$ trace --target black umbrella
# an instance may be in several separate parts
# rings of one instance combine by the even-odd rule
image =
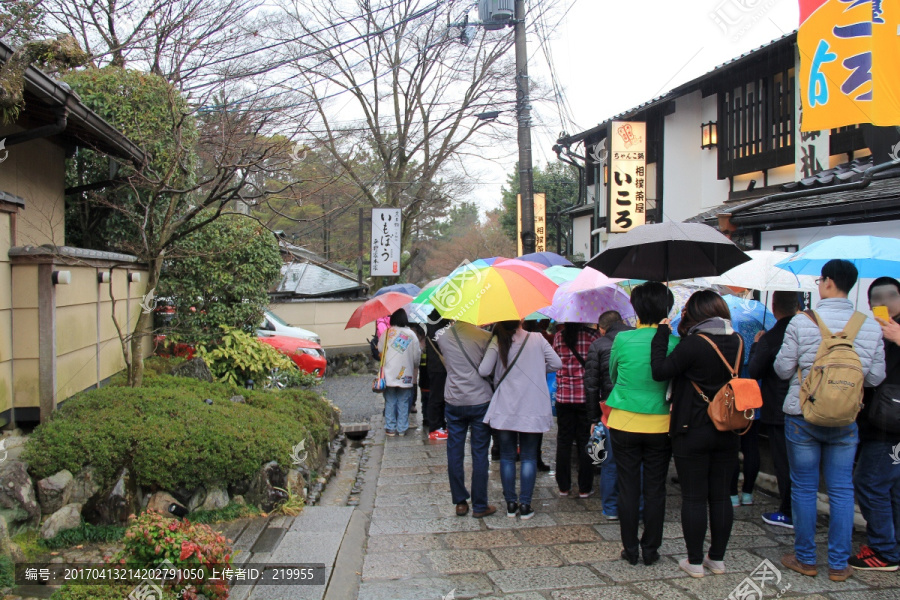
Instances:
[[[730,269],[752,259],[730,240],[712,227],[698,223],[666,222],[639,226],[630,231],[611,240],[606,249],[592,258],[587,264],[612,278],[641,279],[656,281],[666,281],[719,275]]]

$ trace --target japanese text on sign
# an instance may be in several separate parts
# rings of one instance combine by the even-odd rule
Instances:
[[[795,97],[795,112],[796,116],[794,136],[795,142],[795,182],[811,177],[829,167],[830,143],[830,129],[819,131],[805,131],[802,126],[806,112],[803,107],[802,94],[798,93]],[[798,52],[796,59],[796,72],[799,72],[800,57]]]
[[[542,252],[546,251],[547,234],[546,211],[546,201],[545,194],[539,193],[533,193],[534,203],[535,235],[535,252]]]
[[[645,224],[646,198],[646,127],[644,122],[623,122],[613,121],[610,128],[611,145],[610,158],[610,175],[608,187],[608,231],[612,233],[626,232],[634,227]]]
[[[533,200],[534,223],[535,241],[535,252],[546,252],[547,238],[546,203],[546,195],[543,193],[533,193]],[[518,228],[517,233],[517,256],[521,256],[523,252],[522,237],[521,239],[522,226],[521,193],[517,197],[517,224]]]
[[[800,25],[797,41],[801,62],[799,86],[804,112],[803,131],[814,131],[861,123],[889,126],[900,124],[900,80],[896,76],[896,66],[900,51],[900,37],[897,33],[900,22],[900,6],[880,0],[800,0]]]
[[[372,227],[371,260],[370,267],[372,276],[399,276],[399,270],[401,255],[401,208],[377,208],[372,210]]]

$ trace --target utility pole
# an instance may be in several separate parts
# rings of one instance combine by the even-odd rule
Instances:
[[[521,202],[521,234],[523,253],[526,254],[535,252],[533,180],[531,140],[531,127],[529,87],[527,64],[525,11],[525,0],[515,0],[514,35],[516,66],[516,107],[518,127],[519,175]]]
[[[357,259],[358,279],[358,285],[362,285],[363,275],[363,238],[364,216],[364,210],[361,206],[358,210],[358,255]]]

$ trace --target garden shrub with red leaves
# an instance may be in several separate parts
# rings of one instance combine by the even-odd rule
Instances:
[[[117,558],[120,563],[150,567],[168,559],[177,569],[194,569],[203,567],[208,575],[214,569],[220,574],[223,569],[231,568],[233,551],[228,540],[207,525],[194,523],[184,519],[171,519],[155,511],[147,511],[136,517],[132,517],[125,534],[125,546]],[[201,582],[191,582],[187,585],[176,582],[167,585],[184,587],[182,598],[186,600],[195,600],[200,593],[210,600],[226,600],[229,595],[229,585],[226,580],[209,578]]]

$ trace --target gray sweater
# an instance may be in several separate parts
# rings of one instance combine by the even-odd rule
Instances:
[[[477,368],[481,362],[491,338],[491,333],[468,323],[458,321],[454,324],[437,331],[436,337],[438,346],[443,356],[447,375],[444,393],[446,404],[458,406],[471,406],[484,404],[491,400],[492,391],[487,380],[479,375]]]
[[[804,378],[808,375],[822,339],[818,326],[807,316],[801,313],[793,317],[787,327],[783,343],[774,363],[774,369],[779,378],[790,381],[790,386],[783,407],[784,413],[790,415],[800,415],[798,365]],[[854,340],[854,346],[859,356],[867,387],[875,387],[885,379],[885,359],[881,327],[871,318],[867,318]],[[818,302],[815,310],[826,326],[833,333],[841,331],[854,313],[854,307],[851,301],[845,298],[828,298]]]
[[[553,425],[550,397],[545,374],[558,370],[562,365],[560,358],[540,333],[529,333],[520,329],[514,334],[507,361],[511,364],[525,341],[528,340],[522,352],[503,381],[497,385],[506,370],[500,360],[497,339],[492,339],[479,368],[479,374],[485,377],[493,375],[495,390],[484,422],[496,429],[538,433],[549,431]]]

